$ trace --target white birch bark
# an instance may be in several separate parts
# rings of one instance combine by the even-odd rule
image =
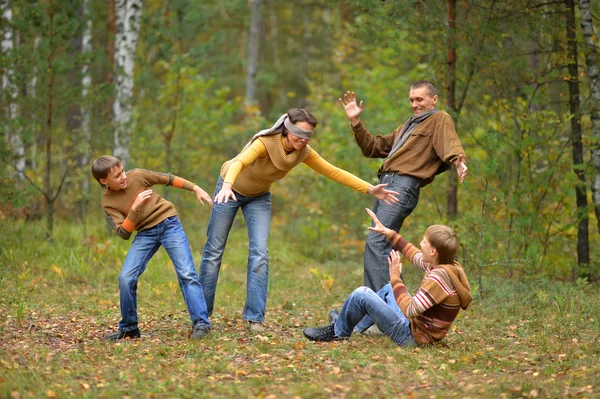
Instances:
[[[17,101],[18,89],[15,79],[14,71],[10,61],[12,57],[11,53],[14,49],[12,22],[13,17],[11,5],[9,0],[4,0],[0,3],[2,6],[2,16],[4,20],[5,28],[2,34],[2,40],[0,45],[2,55],[9,61],[2,78],[2,90],[3,102],[6,101],[7,107],[6,123],[4,126],[4,135],[5,141],[11,150],[14,160],[13,164],[17,171],[17,176],[22,180],[25,167],[24,144],[21,136],[21,132],[17,129],[13,122],[17,119],[19,110]]]
[[[113,111],[115,127],[114,136],[114,146],[113,153],[115,157],[119,158],[125,167],[129,160],[129,140],[131,125],[131,102],[133,91],[133,76],[135,57],[140,25],[142,4],[141,0],[115,0],[116,18],[115,61],[116,90]]]
[[[256,100],[256,78],[258,71],[258,63],[260,24],[260,6],[261,0],[248,0],[252,8],[251,13],[250,43],[249,50],[246,89],[246,104],[253,104]]]
[[[600,230],[600,74],[599,70],[600,68],[597,49],[600,44],[598,33],[593,24],[591,5],[590,0],[579,0],[580,16],[580,22],[584,39],[583,49],[585,56],[587,67],[587,73],[589,81],[589,86],[592,102],[591,100],[590,112],[592,135],[591,162],[595,170],[595,176],[593,176],[591,185],[593,201],[599,230]]]
[[[84,27],[82,37],[82,53],[85,58],[82,68],[82,105],[80,110],[81,118],[81,123],[82,137],[87,146],[82,153],[80,161],[80,165],[85,166],[90,162],[90,152],[89,143],[91,142],[90,115],[87,98],[92,81],[91,74],[89,68],[89,59],[92,49],[92,21],[90,17],[89,6],[89,0],[84,0],[82,5],[83,9],[83,13]],[[90,183],[89,176],[87,172],[86,177],[83,182],[83,189],[86,194],[88,192]]]

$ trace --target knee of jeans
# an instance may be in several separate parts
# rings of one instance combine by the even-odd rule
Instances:
[[[373,292],[371,288],[364,286],[361,286],[354,290],[353,294],[363,295],[361,294],[367,294]]]
[[[120,273],[118,279],[120,288],[121,287],[129,287],[133,286],[137,283],[137,279],[136,277],[130,274],[126,273]]]

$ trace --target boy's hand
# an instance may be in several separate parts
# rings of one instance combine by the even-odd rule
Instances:
[[[221,204],[222,202],[227,203],[230,198],[234,201],[237,201],[235,194],[232,189],[232,184],[230,183],[224,182],[221,189],[214,199],[217,204]]]
[[[198,200],[200,201],[203,206],[205,201],[209,204],[211,208],[213,207],[213,203],[212,199],[205,190],[196,185],[193,188]]]
[[[366,208],[367,213],[368,213],[372,220],[374,224],[373,228],[372,226],[367,227],[368,230],[373,231],[377,233],[386,235],[389,233],[390,229],[386,228],[379,220],[375,214],[376,213],[372,212],[369,208]]]
[[[137,211],[137,210],[141,205],[149,200],[153,193],[153,189],[148,189],[139,193],[138,194],[131,208],[132,210]]]
[[[402,267],[401,256],[399,252],[393,249],[388,257],[389,270],[390,280],[396,278],[400,278],[402,271]]]

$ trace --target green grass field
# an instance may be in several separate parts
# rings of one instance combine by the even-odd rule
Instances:
[[[386,337],[353,336],[349,341],[330,343],[311,343],[302,336],[302,328],[326,324],[327,311],[340,305],[352,290],[362,284],[362,258],[359,252],[346,254],[342,260],[320,262],[303,255],[311,251],[300,250],[301,240],[291,242],[272,230],[270,248],[270,280],[266,334],[250,333],[240,318],[245,294],[247,243],[244,227],[238,222],[231,234],[219,282],[212,334],[202,341],[189,341],[190,323],[171,264],[164,250],[159,251],[141,278],[138,294],[142,339],[115,343],[102,341],[104,334],[115,329],[119,318],[117,275],[130,243],[109,235],[101,224],[83,227],[58,222],[53,243],[45,241],[41,223],[27,224],[6,219],[0,221],[0,397],[13,398],[213,397],[320,398],[406,397],[410,398],[567,397],[586,398],[600,397],[598,286],[580,281],[577,285],[538,278],[503,279],[492,275],[483,277],[483,296],[475,286],[473,303],[467,311],[460,314],[450,334],[436,347],[398,348]],[[205,226],[188,232],[196,262],[200,262]],[[422,277],[407,263],[404,274],[411,290],[417,287]]]

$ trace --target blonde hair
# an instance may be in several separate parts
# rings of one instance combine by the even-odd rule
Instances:
[[[454,264],[454,258],[459,247],[459,240],[457,235],[450,227],[443,225],[433,225],[426,229],[425,235],[431,246],[437,250],[438,254],[438,264]]]

